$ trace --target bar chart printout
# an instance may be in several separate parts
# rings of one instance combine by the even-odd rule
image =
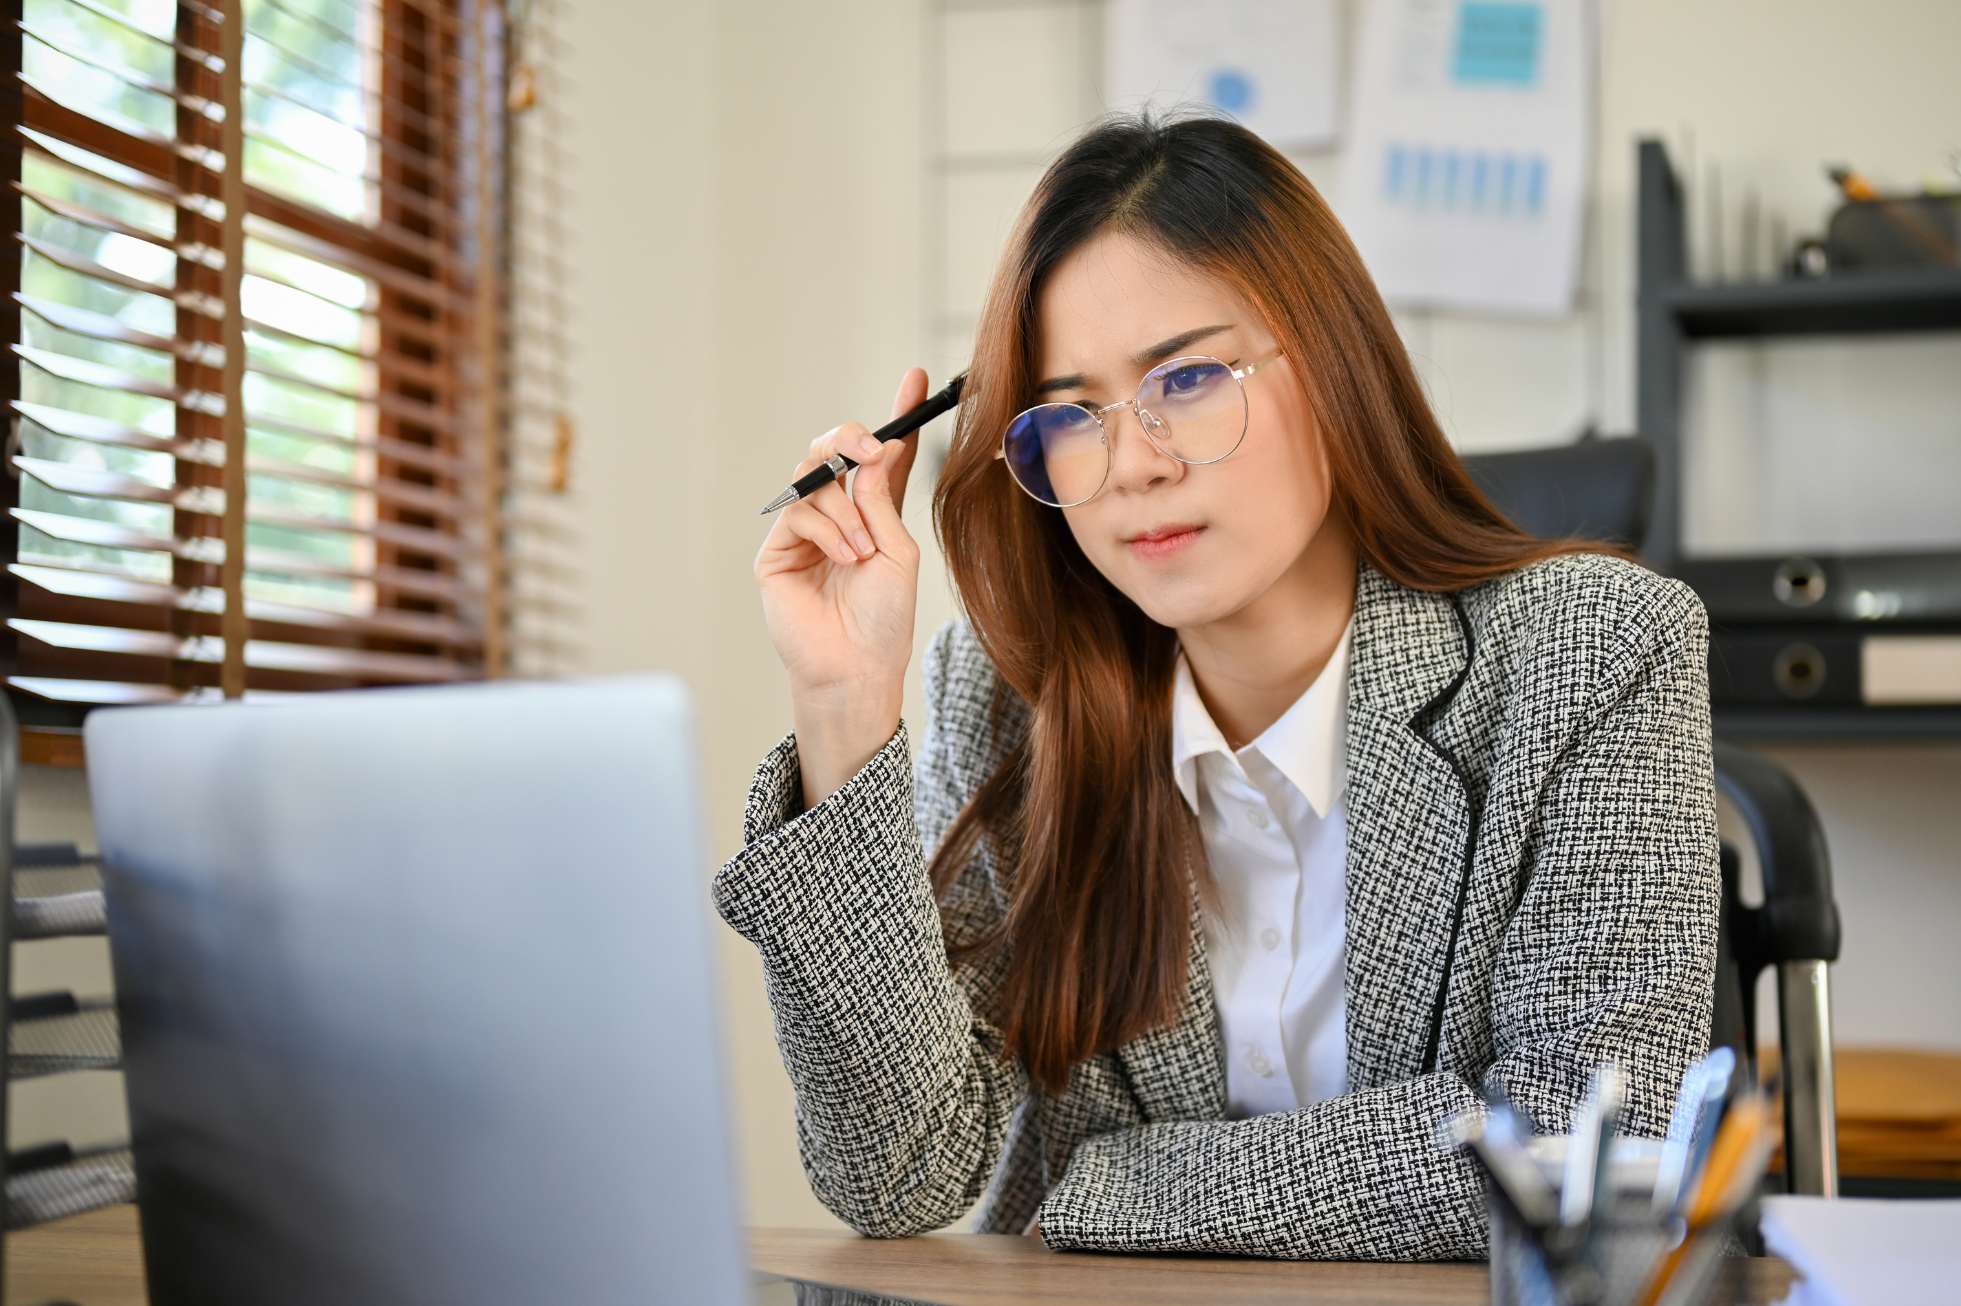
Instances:
[[[1554,316],[1571,311],[1577,274],[1592,125],[1596,0],[1364,0],[1349,145],[1345,152],[1340,212],[1386,299],[1397,306]]]

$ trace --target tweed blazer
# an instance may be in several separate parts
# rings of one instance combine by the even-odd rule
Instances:
[[[914,766],[904,729],[845,786],[805,812],[793,736],[764,759],[748,799],[744,849],[717,874],[713,896],[726,922],[760,949],[781,1052],[795,1088],[802,1161],[815,1193],[838,1217],[870,1236],[904,1236],[951,1224],[979,1200],[977,1231],[1021,1232],[1035,1216],[1051,1247],[1385,1260],[1477,1259],[1488,1249],[1480,1182],[1465,1157],[1437,1146],[1436,1126],[1498,1086],[1545,1131],[1566,1130],[1596,1064],[1614,1060],[1630,1075],[1625,1127],[1659,1137],[1685,1067],[1708,1048],[1719,897],[1703,610],[1688,588],[1616,559],[1581,555],[1545,561],[1452,595],[1411,591],[1364,566],[1357,580],[1349,708],[1345,990],[1350,1093],[1295,1111],[1228,1120],[1222,1047],[1201,930],[1193,928],[1187,999],[1173,1023],[1080,1064],[1060,1096],[1034,1091],[988,1018],[1004,972],[1000,953],[949,966],[945,945],[985,929],[1005,911],[1004,867],[983,850],[962,873],[941,912],[927,880],[927,858],[952,818],[1026,730],[1027,708],[1002,682],[964,623],[940,630],[924,666],[930,721]]]

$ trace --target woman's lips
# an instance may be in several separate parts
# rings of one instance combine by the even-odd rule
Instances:
[[[1196,542],[1205,527],[1180,524],[1158,529],[1130,539],[1126,542],[1136,556],[1147,561],[1163,560],[1182,552]]]

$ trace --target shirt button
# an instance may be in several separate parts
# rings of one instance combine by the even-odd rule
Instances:
[[[1268,828],[1270,822],[1266,813],[1254,807],[1248,811],[1248,819],[1256,829],[1264,830]]]
[[[1250,1051],[1248,1061],[1252,1070],[1261,1077],[1271,1077],[1274,1067],[1267,1057],[1257,1049]]]
[[[1270,951],[1276,949],[1282,941],[1280,933],[1277,929],[1270,927],[1262,931],[1260,938],[1260,942],[1265,949]]]

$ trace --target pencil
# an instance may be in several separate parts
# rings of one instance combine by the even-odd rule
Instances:
[[[1661,1259],[1637,1300],[1638,1306],[1656,1306],[1687,1254],[1695,1233],[1738,1208],[1760,1175],[1769,1153],[1768,1109],[1761,1095],[1752,1093],[1737,1100],[1727,1114],[1699,1178],[1689,1207],[1688,1228],[1682,1241]]]

